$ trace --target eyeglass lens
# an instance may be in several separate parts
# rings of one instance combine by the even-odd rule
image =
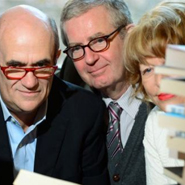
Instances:
[[[88,44],[84,46],[79,46],[81,45],[75,46],[73,47],[68,50],[68,55],[73,59],[77,59],[81,57],[85,54],[84,49],[85,47],[89,47],[92,51],[96,52],[104,50],[107,46],[107,40],[104,38],[97,38],[92,40],[88,43]]]
[[[29,70],[21,69],[22,68],[7,68],[5,71],[5,75],[10,78],[22,78]],[[50,76],[54,73],[54,68],[42,68],[38,69],[30,70],[31,71],[33,72],[36,77],[41,78],[46,78]]]

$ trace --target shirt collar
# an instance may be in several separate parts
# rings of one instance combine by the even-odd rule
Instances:
[[[1,94],[0,97],[0,101],[1,105],[4,118],[5,121],[7,121],[9,117],[13,117],[12,116],[6,106],[3,100],[2,99]]]
[[[128,114],[134,119],[138,111],[139,107],[141,103],[141,100],[134,98],[136,97],[131,97],[132,94],[134,90],[131,85],[130,85],[127,90],[119,99],[114,102],[116,102],[122,107],[124,111]],[[110,98],[103,98],[103,101],[104,99],[106,105],[108,106],[111,101],[114,101]],[[141,95],[140,94],[137,96],[141,98]]]

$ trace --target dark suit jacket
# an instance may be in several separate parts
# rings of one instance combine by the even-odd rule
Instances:
[[[46,120],[38,126],[37,141],[35,160],[34,171],[45,175],[78,183],[86,185],[105,185],[109,184],[109,179],[107,169],[107,161],[105,141],[103,118],[104,111],[105,106],[101,99],[90,92],[77,88],[71,84],[65,83],[56,77],[54,77],[52,88],[49,96]],[[13,179],[13,163],[12,154],[5,122],[3,116],[1,106],[0,109],[0,185],[12,185]]]
[[[116,168],[112,166],[111,161],[109,164],[109,168],[111,183],[111,185],[146,185],[146,176],[145,167],[144,148],[143,144],[144,132],[145,124],[150,108],[147,104],[143,103],[139,106],[139,110],[136,116],[134,125],[131,132],[125,147],[124,149],[118,165]]]

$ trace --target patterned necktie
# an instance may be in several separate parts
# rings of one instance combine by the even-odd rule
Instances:
[[[120,156],[117,154],[121,154],[123,150],[123,149],[121,141],[120,132],[120,116],[121,114],[123,109],[120,107],[118,103],[110,102],[109,107],[108,105],[109,115],[109,126],[107,134],[107,143],[108,153],[109,159],[112,159],[116,157],[114,156]]]

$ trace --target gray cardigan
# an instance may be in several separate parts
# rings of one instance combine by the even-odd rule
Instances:
[[[110,161],[109,164],[109,171],[110,175],[111,185],[146,185],[145,161],[144,154],[144,149],[143,142],[144,134],[145,122],[147,118],[149,111],[150,110],[148,105],[144,103],[142,103],[139,108],[139,110],[136,116],[134,125],[131,132],[125,147],[119,161],[120,161],[117,167],[113,167]]]

